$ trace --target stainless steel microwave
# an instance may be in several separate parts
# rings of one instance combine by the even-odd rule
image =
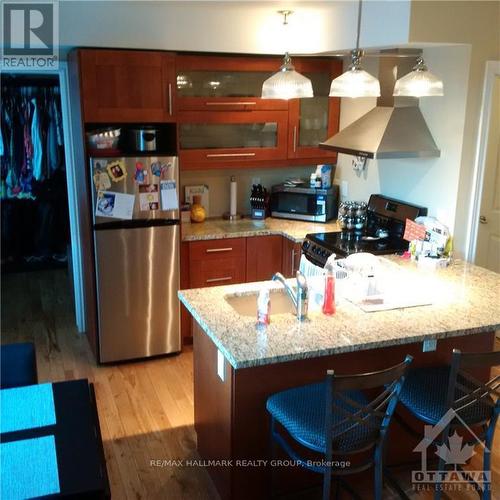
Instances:
[[[315,222],[325,222],[337,218],[338,208],[338,197],[339,191],[338,186],[335,185],[327,189],[303,187],[290,187],[280,184],[272,187],[270,204],[271,206],[271,215],[275,217]]]

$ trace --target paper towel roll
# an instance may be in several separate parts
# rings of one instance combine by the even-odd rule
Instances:
[[[233,216],[237,214],[237,183],[234,176],[231,177],[230,188],[230,215]]]

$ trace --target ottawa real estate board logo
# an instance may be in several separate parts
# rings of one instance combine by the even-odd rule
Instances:
[[[1,64],[3,70],[28,71],[54,69],[58,67],[59,26],[57,1],[34,1],[26,2],[18,1],[14,2],[2,1],[2,59]]]
[[[436,489],[443,491],[453,492],[472,489],[482,492],[491,492],[491,471],[465,469],[460,466],[467,464],[476,452],[475,448],[477,444],[483,453],[490,454],[489,450],[480,439],[455,410],[451,409],[433,426],[429,425],[424,425],[424,437],[412,451],[421,453],[421,470],[412,470],[412,476],[413,490],[419,490]],[[427,451],[434,449],[434,454],[439,457],[442,468],[438,467],[438,470],[429,470],[427,462]],[[468,436],[468,442],[464,442],[464,438],[455,431],[449,436],[450,423],[458,421],[462,429]],[[448,437],[441,443],[443,433]]]

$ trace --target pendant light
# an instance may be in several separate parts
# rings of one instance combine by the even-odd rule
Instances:
[[[419,56],[411,72],[396,81],[393,96],[410,96],[415,97],[438,96],[443,96],[443,82],[428,70],[422,57]]]
[[[287,51],[284,56],[283,63],[278,71],[263,82],[261,98],[270,99],[283,99],[306,98],[313,97],[313,90],[311,81],[306,77],[297,72],[292,64],[290,55]],[[288,10],[278,11],[284,18],[283,25],[289,24],[287,18],[293,11]]]
[[[358,7],[358,13],[356,49],[351,51],[351,63],[347,71],[332,81],[329,95],[332,97],[348,97],[352,98],[363,97],[380,97],[380,85],[379,80],[361,68],[360,59],[364,53],[359,48],[362,6],[362,0],[359,0]]]

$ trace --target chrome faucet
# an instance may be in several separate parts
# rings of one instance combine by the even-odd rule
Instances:
[[[296,272],[297,289],[295,293],[293,289],[286,281],[285,277],[280,273],[275,273],[271,280],[275,281],[279,281],[284,287],[296,310],[296,315],[298,320],[303,320],[307,318],[308,306],[308,288],[305,276],[299,271]]]

